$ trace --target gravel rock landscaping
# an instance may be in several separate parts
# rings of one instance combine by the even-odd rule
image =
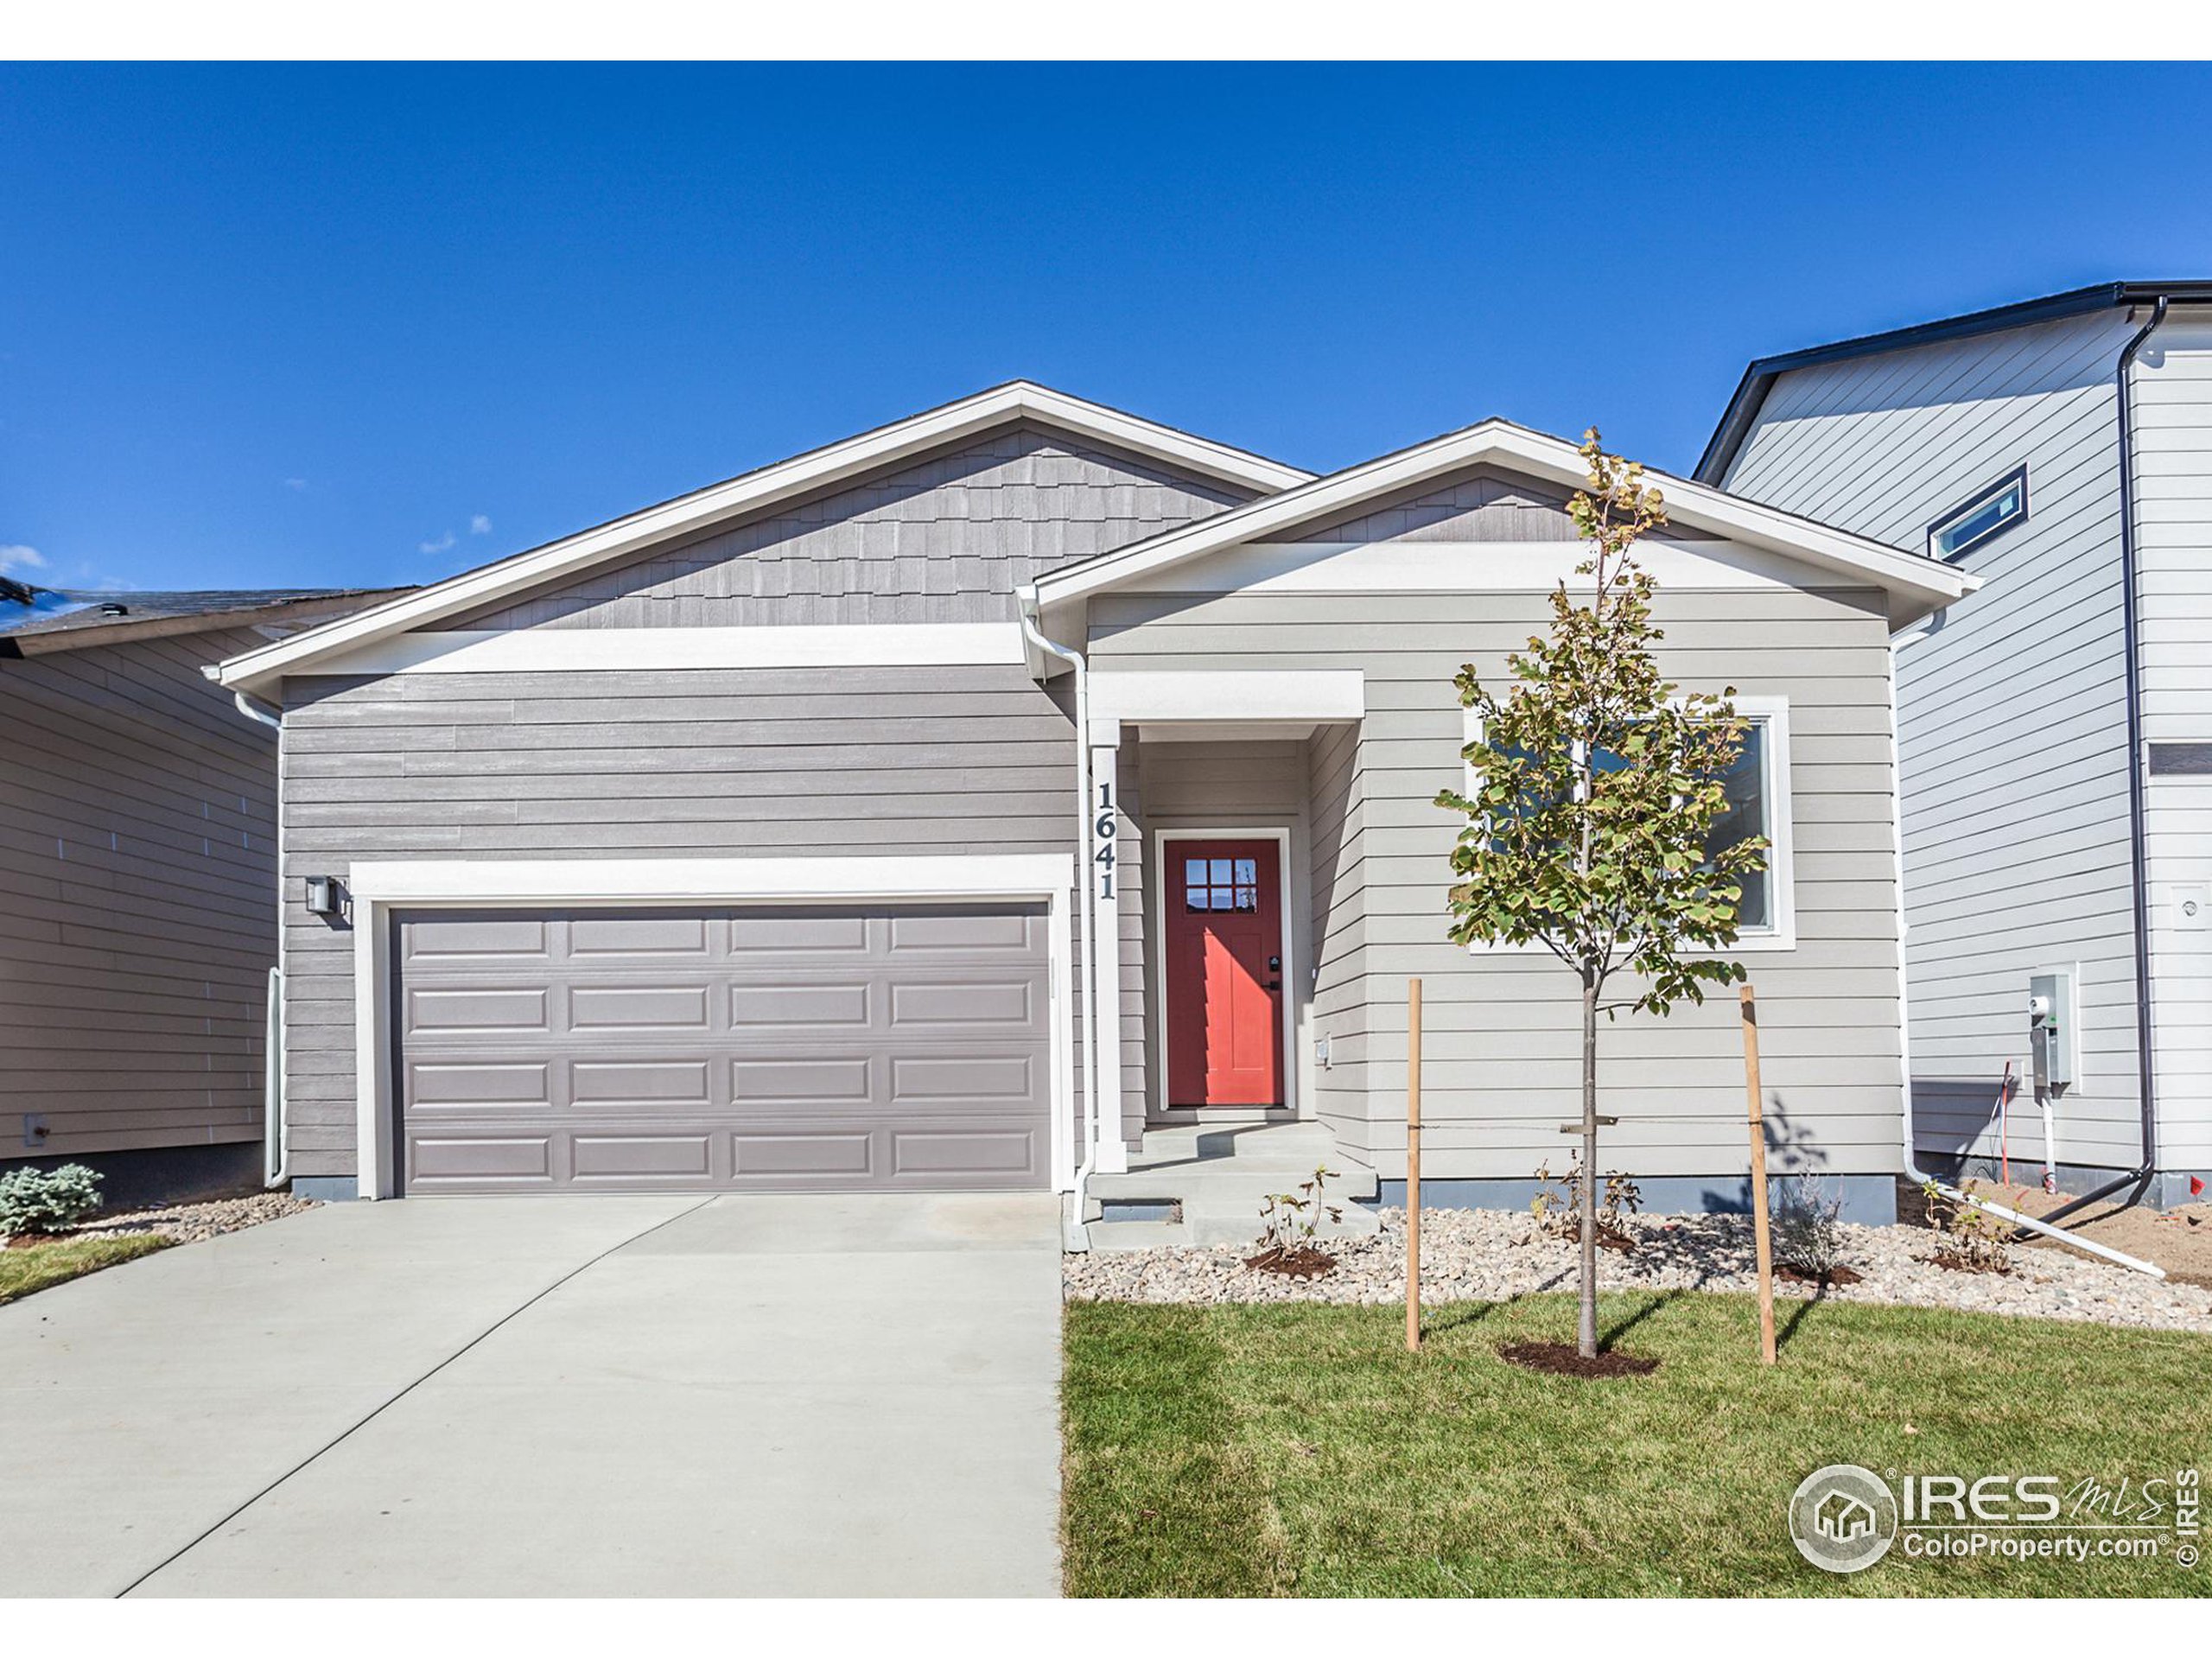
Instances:
[[[103,1213],[77,1230],[82,1235],[162,1234],[181,1243],[198,1242],[303,1212],[316,1206],[316,1202],[284,1192],[262,1192],[246,1196],[124,1212]]]
[[[2004,1275],[1956,1271],[1932,1264],[1937,1237],[1925,1228],[1845,1226],[1845,1262],[1864,1276],[1857,1284],[1820,1290],[1777,1281],[1777,1299],[1827,1298],[2164,1329],[2212,1331],[2212,1291],[2152,1279],[2059,1250],[2014,1250],[2012,1271]],[[1070,1255],[1064,1258],[1064,1292],[1070,1300],[1198,1304],[1282,1301],[1382,1304],[1403,1299],[1404,1219],[1402,1211],[1384,1211],[1378,1236],[1325,1241],[1339,1265],[1324,1278],[1295,1280],[1243,1267],[1256,1245]],[[1577,1255],[1573,1243],[1541,1233],[1527,1214],[1476,1210],[1422,1211],[1422,1295],[1432,1301],[1501,1300],[1574,1287]],[[1630,1225],[1638,1244],[1632,1255],[1600,1250],[1600,1285],[1605,1289],[1692,1289],[1743,1293],[1755,1289],[1751,1225],[1746,1216],[1637,1217]]]

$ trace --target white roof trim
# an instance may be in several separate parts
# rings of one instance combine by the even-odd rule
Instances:
[[[1306,523],[1354,510],[1363,502],[1419,486],[1485,461],[1571,488],[1585,487],[1587,469],[1574,444],[1494,418],[1382,458],[1356,466],[1041,577],[1034,585],[1040,607],[1067,603],[1225,548],[1276,537]],[[1669,519],[1884,589],[1891,595],[1892,626],[1900,626],[1974,592],[1980,581],[1959,569],[1671,475],[1648,471],[1649,482],[1664,493]]]
[[[1272,492],[1306,484],[1313,474],[1028,382],[1016,381],[828,446],[420,589],[399,599],[228,660],[208,671],[226,688],[256,690],[342,651],[419,627],[640,553],[658,543],[707,531],[721,523],[1021,420],[1033,419],[1134,453],[1247,487]]]

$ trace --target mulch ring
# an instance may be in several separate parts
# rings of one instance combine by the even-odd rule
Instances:
[[[1518,1342],[1503,1344],[1497,1351],[1503,1359],[1524,1370],[1553,1375],[1587,1377],[1649,1375],[1659,1367],[1659,1359],[1604,1349],[1593,1357],[1583,1357],[1574,1344],[1548,1342]]]
[[[1786,1263],[1776,1263],[1773,1271],[1776,1278],[1785,1282],[1816,1287],[1823,1290],[1858,1284],[1863,1281],[1864,1274],[1848,1265],[1839,1264],[1822,1273],[1809,1272]]]
[[[1337,1266],[1336,1257],[1311,1245],[1275,1246],[1246,1260],[1244,1265],[1255,1270],[1271,1272],[1297,1280],[1313,1280],[1332,1271]]]

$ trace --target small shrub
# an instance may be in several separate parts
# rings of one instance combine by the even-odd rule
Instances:
[[[2012,1270],[2009,1237],[2012,1229],[2004,1220],[1974,1205],[1948,1197],[1931,1179],[1922,1189],[1928,1225],[1939,1235],[1939,1246],[1933,1260],[1939,1265],[1965,1271],[2004,1274]],[[1978,1183],[1969,1179],[1959,1188],[1964,1200],[1975,1198]]]
[[[1846,1245],[1840,1217],[1843,1198],[1830,1195],[1827,1184],[1815,1175],[1798,1175],[1784,1183],[1775,1219],[1776,1255],[1781,1263],[1814,1279],[1830,1280],[1843,1263]]]
[[[1318,1166],[1311,1180],[1300,1184],[1296,1192],[1269,1195],[1260,1211],[1263,1229],[1260,1243],[1263,1249],[1292,1250],[1306,1244],[1316,1236],[1324,1216],[1332,1223],[1342,1220],[1342,1208],[1325,1201],[1325,1182],[1339,1173]]]
[[[99,1174],[87,1166],[72,1163],[50,1171],[24,1167],[0,1176],[0,1235],[55,1235],[70,1230],[100,1207]]]
[[[1300,1278],[1316,1277],[1333,1268],[1336,1259],[1313,1243],[1324,1217],[1332,1223],[1342,1220],[1342,1208],[1325,1200],[1325,1182],[1338,1173],[1318,1166],[1311,1179],[1300,1185],[1296,1192],[1268,1195],[1262,1207],[1262,1233],[1258,1254],[1246,1261],[1247,1266]]]
[[[1540,1229],[1555,1237],[1570,1242],[1579,1241],[1580,1231],[1580,1171],[1579,1155],[1563,1176],[1554,1177],[1545,1162],[1535,1174],[1540,1189],[1531,1202],[1531,1210]],[[1627,1217],[1641,1211],[1640,1188],[1633,1179],[1618,1172],[1609,1172],[1603,1177],[1603,1192],[1597,1228],[1600,1245],[1624,1252],[1635,1248]]]

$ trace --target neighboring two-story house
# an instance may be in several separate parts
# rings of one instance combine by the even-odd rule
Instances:
[[[2158,1203],[2184,1197],[2188,1175],[2212,1167],[2212,282],[2113,283],[1752,362],[1696,471],[1700,480],[1960,568],[1984,579],[1980,591],[1897,637],[1894,652],[1904,798],[1910,1062],[1916,1148],[1929,1168],[1985,1173],[2008,1160],[2014,1182],[2040,1179],[2047,1156],[2068,1191],[2139,1190]]]

